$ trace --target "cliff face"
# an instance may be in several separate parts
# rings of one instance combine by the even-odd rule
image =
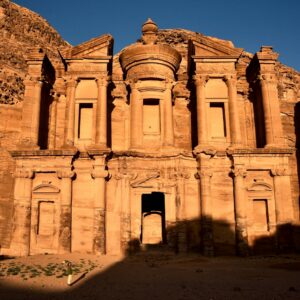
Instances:
[[[69,47],[69,44],[63,40],[59,34],[41,17],[37,14],[8,0],[0,0],[0,184],[0,247],[9,246],[11,221],[13,217],[12,203],[13,185],[14,181],[13,176],[15,162],[11,157],[8,151],[14,148],[19,139],[20,126],[21,122],[22,104],[24,93],[24,86],[23,81],[27,71],[26,57],[32,47],[41,47],[46,50],[49,57],[54,58],[58,56],[57,48]]]
[[[63,40],[56,30],[51,27],[47,21],[37,14],[8,0],[0,0],[0,104],[15,104],[23,100],[24,89],[23,80],[27,71],[27,67],[25,59],[26,55],[30,50],[30,48],[39,46],[45,48],[50,57],[57,57],[57,48],[66,47],[70,45]]]

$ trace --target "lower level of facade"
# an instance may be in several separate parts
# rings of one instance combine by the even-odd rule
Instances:
[[[289,159],[292,154],[289,149],[241,149],[221,152],[211,151],[194,151],[194,153],[170,153],[163,155],[154,155],[134,152],[112,153],[106,151],[94,150],[80,153],[72,150],[11,151],[16,162],[13,224],[10,247],[1,251],[11,255],[30,255],[42,253],[62,253],[73,252],[103,254],[123,254],[145,249],[150,245],[163,245],[177,252],[195,251],[206,255],[233,254],[245,255],[259,252],[283,250],[297,248],[297,224],[299,207],[292,195],[291,179]]]

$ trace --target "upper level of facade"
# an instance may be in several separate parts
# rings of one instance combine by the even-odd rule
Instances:
[[[249,149],[254,148],[287,148],[287,142],[284,135],[280,112],[278,72],[276,68],[278,55],[270,46],[263,46],[254,56],[239,48],[235,48],[231,42],[220,40],[184,30],[159,30],[156,24],[150,19],[142,26],[142,36],[139,41],[125,48],[119,53],[113,55],[113,38],[109,35],[104,35],[60,53],[61,61],[50,61],[45,53],[39,48],[28,56],[28,75],[25,84],[25,94],[23,107],[21,140],[18,147],[22,149],[42,150],[77,149],[83,152],[91,150],[123,152],[130,151],[154,154],[175,153],[210,150],[225,150],[229,148]],[[295,102],[298,96],[294,92]]]

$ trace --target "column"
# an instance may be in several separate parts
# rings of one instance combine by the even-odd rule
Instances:
[[[173,120],[173,115],[172,96],[172,89],[173,83],[170,81],[166,81],[165,100],[164,98],[165,108],[165,114],[164,123],[165,121],[164,128],[165,131],[164,136],[164,144],[167,146],[173,146],[174,144],[174,139]]]
[[[52,97],[53,100],[52,100],[50,112],[50,119],[49,138],[48,136],[49,142],[49,149],[54,149],[55,147],[56,137],[56,133],[57,115],[57,104],[59,97],[59,95],[55,93],[54,93]]]
[[[265,134],[266,142],[266,146],[271,145],[273,144],[274,140],[272,128],[272,121],[271,116],[270,105],[268,95],[268,89],[267,85],[266,78],[262,76],[259,77],[260,81],[261,91],[262,97],[262,101],[264,116]]]
[[[194,81],[196,86],[196,90],[197,110],[197,124],[198,142],[198,146],[201,145],[207,145],[208,143],[207,130],[207,121],[206,114],[207,116],[205,97],[205,85],[208,79],[208,76],[195,75],[194,77]]]
[[[246,177],[246,171],[241,168],[235,168],[231,173],[233,177],[234,189],[234,194],[235,216],[236,237],[237,249],[238,254],[242,256],[246,256],[249,254],[248,250],[248,245],[247,222],[247,204],[245,196],[244,183],[244,177]]]
[[[201,217],[201,233],[203,253],[206,256],[214,256],[213,234],[213,230],[212,225],[213,225],[212,214],[211,191],[211,185],[210,181],[213,174],[210,170],[209,162],[210,156],[200,153],[197,158],[199,166],[198,169],[197,177],[200,181],[200,195]]]
[[[187,252],[187,230],[186,226],[188,221],[187,222],[185,206],[186,205],[185,200],[185,181],[190,178],[190,174],[183,169],[179,170],[174,174],[174,178],[178,179],[177,180],[176,185],[176,214],[177,242],[177,249],[179,253]]]
[[[106,78],[98,78],[97,80],[98,94],[97,102],[96,123],[96,133],[95,144],[105,148],[107,147],[107,87],[108,83]]]
[[[237,82],[235,76],[225,76],[225,81],[228,88],[228,97],[229,109],[230,129],[231,145],[233,146],[240,145],[241,143],[241,135],[239,119],[239,114],[237,102],[237,91],[236,84]]]
[[[105,179],[108,175],[108,171],[104,170],[105,167],[103,163],[94,165],[94,167],[91,175],[94,180],[95,185],[96,189],[95,188],[94,211],[94,218],[93,249],[94,254],[106,254],[106,225],[105,227],[106,221],[106,184]]]
[[[37,81],[34,85],[33,105],[32,118],[31,134],[33,145],[38,145],[39,132],[40,122],[40,117],[42,90],[43,82],[41,81]]]
[[[66,103],[67,101],[66,108],[66,118],[65,139],[65,145],[68,146],[73,146],[74,144],[74,134],[75,134],[74,130],[75,120],[75,99],[76,87],[78,83],[78,81],[74,79],[71,79],[71,80],[67,82]]]
[[[61,178],[61,191],[60,214],[60,218],[59,239],[59,248],[58,253],[67,253],[71,252],[71,244],[72,222],[72,179],[75,174],[70,168],[64,168],[57,171],[57,175],[60,180]]]
[[[130,191],[130,182],[136,175],[124,172],[117,174],[115,178],[121,181],[121,193],[122,197],[121,202],[121,248],[124,254],[125,253],[130,252],[134,247],[135,245],[130,244],[131,240],[131,214]]]
[[[26,256],[30,254],[30,241],[31,219],[31,210],[32,188],[32,179],[34,174],[31,170],[25,169],[17,169],[15,173],[14,201],[13,231],[12,236],[12,240],[10,248],[12,249],[12,254],[19,256]]]
[[[277,167],[271,170],[271,175],[273,176],[274,190],[275,203],[276,225],[276,242],[279,249],[290,249],[293,243],[290,239],[292,235],[292,225],[294,221],[294,210],[293,203],[291,195],[291,190],[289,173],[287,168],[281,167]]]
[[[139,93],[137,85],[139,83],[135,82],[131,84],[130,106],[131,116],[131,148],[136,149],[134,148],[138,148],[142,146],[143,130],[143,103],[142,99],[139,99]]]

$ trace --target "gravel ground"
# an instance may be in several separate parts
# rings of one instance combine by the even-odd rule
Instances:
[[[100,256],[79,254],[61,255],[40,255],[23,258],[1,258],[0,263],[0,299],[106,299],[134,300],[161,299],[166,300],[233,299],[300,299],[300,256],[296,255],[266,256],[258,256],[246,258],[228,257],[222,257],[208,258],[196,255],[175,255],[170,253],[152,252],[139,254],[125,258],[112,256]],[[72,286],[67,286],[67,267],[64,260],[71,261],[73,265]]]

